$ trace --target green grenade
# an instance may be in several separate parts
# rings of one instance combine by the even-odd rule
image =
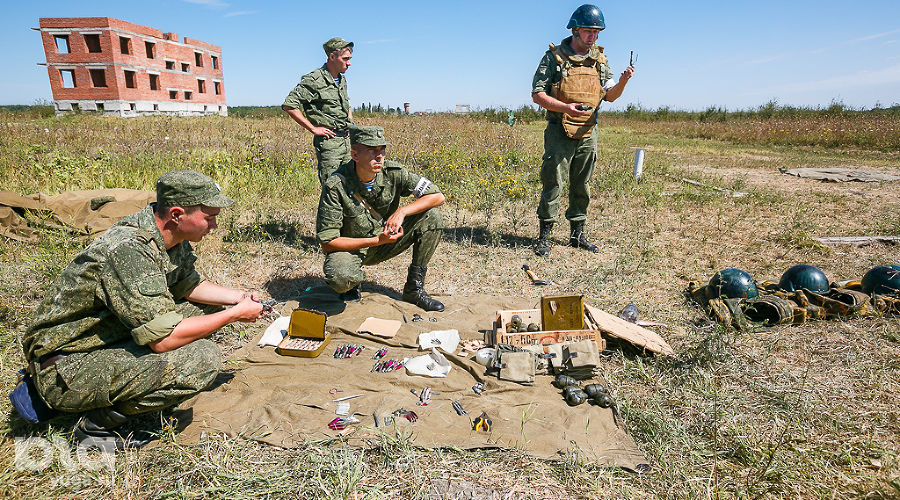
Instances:
[[[571,387],[566,387],[563,391],[563,395],[566,402],[571,406],[576,406],[581,404],[585,402],[588,398],[587,394],[581,389],[577,387],[569,386]]]
[[[566,375],[558,375],[552,383],[555,387],[559,389],[563,389],[570,386],[577,386],[577,381],[573,377]]]
[[[602,408],[607,408],[613,405],[613,400],[608,394],[604,393],[600,393],[592,397],[593,402]]]
[[[527,332],[536,332],[540,330],[540,327],[535,323],[529,323],[527,326]]]
[[[510,324],[517,328],[522,324],[522,320],[520,316],[518,315],[514,315],[511,317]]]
[[[595,398],[600,395],[607,394],[607,389],[600,384],[587,384],[583,389],[586,394],[591,398]]]

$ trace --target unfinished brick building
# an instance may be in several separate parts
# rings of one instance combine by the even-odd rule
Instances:
[[[227,115],[220,46],[185,37],[180,43],[177,35],[107,17],[86,17],[82,18],[40,18],[38,29],[41,33],[51,87],[57,115],[80,110],[125,116],[149,114],[205,115],[210,114]]]

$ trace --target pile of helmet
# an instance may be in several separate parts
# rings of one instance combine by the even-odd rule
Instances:
[[[767,325],[801,323],[814,319],[875,315],[873,314],[900,315],[900,265],[880,265],[868,271],[861,280],[830,282],[823,271],[811,265],[801,264],[792,267],[785,271],[778,282],[771,281],[757,282],[745,271],[732,267],[718,272],[706,283],[690,282],[686,294],[703,307],[709,316],[724,324],[744,330],[754,323]]]

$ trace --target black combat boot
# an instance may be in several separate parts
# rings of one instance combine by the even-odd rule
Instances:
[[[360,302],[361,298],[361,293],[358,285],[347,291],[340,294],[339,295],[340,300],[347,302]]]
[[[124,436],[116,430],[128,421],[129,417],[116,411],[110,407],[104,407],[85,412],[83,418],[79,421],[74,430],[75,437],[81,442],[89,446],[94,446],[104,449],[111,447],[121,450],[127,448],[139,448],[147,444],[155,438],[147,432],[129,433]]]
[[[550,238],[554,222],[550,221],[539,221],[540,227],[540,231],[538,240],[534,248],[534,253],[539,256],[547,256],[550,252]]]
[[[576,248],[587,250],[593,253],[599,253],[599,248],[588,240],[583,234],[584,221],[571,221],[570,226],[571,230],[570,235],[569,245]]]
[[[427,270],[427,267],[417,266],[411,265],[408,270],[408,278],[403,290],[402,297],[404,301],[414,304],[426,311],[433,311],[440,312],[444,310],[444,305],[440,302],[430,297],[424,290],[424,281]]]

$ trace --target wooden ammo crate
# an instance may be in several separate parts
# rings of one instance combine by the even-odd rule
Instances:
[[[541,324],[541,311],[537,309],[527,310],[502,310],[497,312],[493,330],[485,333],[485,343],[489,345],[506,344],[517,346],[542,345],[566,342],[574,342],[584,340],[595,340],[600,350],[605,349],[605,342],[592,319],[585,315],[584,320],[587,328],[578,330],[543,330],[535,332],[517,333],[508,333],[505,326],[510,320],[513,315],[520,315],[523,324],[534,323]]]

